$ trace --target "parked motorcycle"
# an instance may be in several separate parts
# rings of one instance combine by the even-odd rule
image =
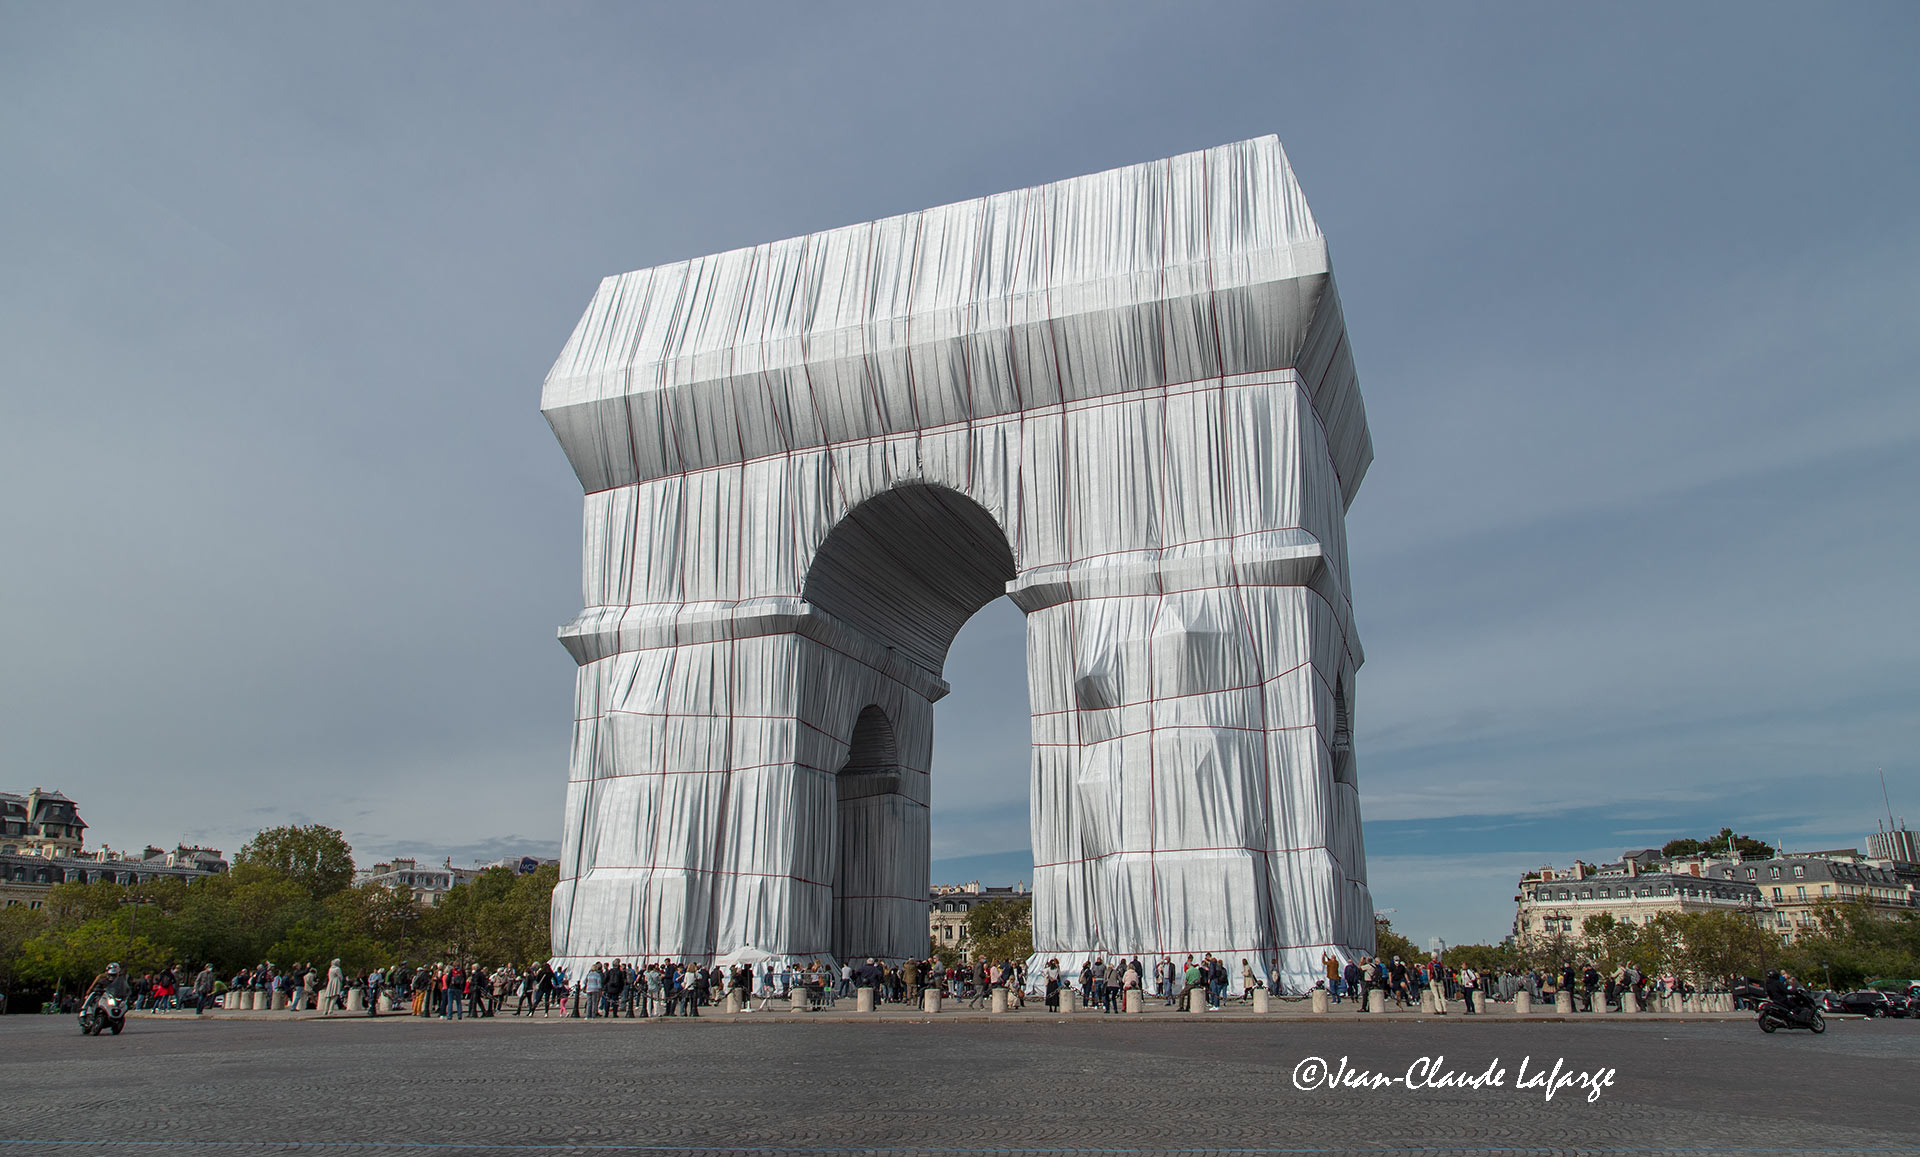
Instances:
[[[122,998],[103,992],[99,997],[86,1007],[79,1016],[80,1028],[84,1035],[97,1035],[103,1031],[109,1031],[115,1035],[121,1034],[125,1024],[126,1004]]]
[[[1773,998],[1758,986],[1744,986],[1734,991],[1734,996],[1754,1000],[1756,1008],[1758,1026],[1763,1032],[1772,1033],[1782,1028],[1807,1030],[1815,1034],[1824,1033],[1826,1026],[1822,1012],[1812,1000],[1801,993],[1799,999],[1786,1004]]]

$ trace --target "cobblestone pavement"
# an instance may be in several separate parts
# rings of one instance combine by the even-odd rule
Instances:
[[[1835,1022],[1825,1036],[1759,1033],[1750,1020],[1553,1022],[1483,1020],[1147,1021],[1100,1017],[923,1023],[837,1019],[805,1023],[710,1017],[698,1021],[420,1020],[133,1019],[123,1037],[82,1038],[72,1017],[13,1016],[0,1019],[0,1088],[5,1089],[0,1154],[250,1154],[465,1155],[781,1152],[790,1154],[1248,1152],[1323,1153],[1920,1153],[1920,1021]],[[1499,1088],[1296,1089],[1293,1077],[1307,1057],[1400,1079],[1423,1057],[1443,1057],[1436,1071],[1480,1075],[1496,1060],[1505,1071]],[[1518,1088],[1523,1057],[1527,1073],[1614,1070],[1613,1083],[1591,1102],[1583,1088]]]

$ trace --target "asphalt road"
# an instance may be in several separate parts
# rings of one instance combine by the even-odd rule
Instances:
[[[570,1153],[1119,1153],[1130,1152],[1707,1153],[1920,1152],[1920,1022],[1835,1021],[1826,1035],[1761,1034],[1749,1021],[1538,1023],[1465,1020],[1142,1023],[1103,1017],[982,1023],[496,1020],[448,1023],[401,1018],[301,1021],[135,1019],[122,1037],[83,1038],[71,1017],[0,1017],[0,1154],[208,1153],[236,1157],[267,1153],[487,1155]],[[1377,1077],[1361,1088],[1296,1088],[1316,1058]],[[1404,1087],[1410,1065],[1420,1077],[1427,1057],[1434,1075],[1499,1073],[1482,1087]],[[1597,1096],[1585,1084],[1523,1085],[1559,1063],[1561,1075],[1599,1074]]]

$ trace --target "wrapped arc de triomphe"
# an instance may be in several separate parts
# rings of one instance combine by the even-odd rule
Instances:
[[[1005,595],[1025,614],[1032,736],[1031,808],[1036,959],[1221,954],[1238,988],[1240,958],[1298,988],[1320,974],[1324,952],[1346,958],[1374,945],[1351,741],[1355,673],[1362,660],[1350,605],[1344,518],[1372,452],[1327,248],[1278,141],[1271,137],[605,279],[544,383],[543,410],[584,487],[584,611],[560,632],[580,670],[552,951],[558,961],[902,958],[927,954],[932,725],[947,648],[971,614]]]

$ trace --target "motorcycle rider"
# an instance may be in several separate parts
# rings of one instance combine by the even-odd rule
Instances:
[[[107,965],[106,970],[94,979],[81,1010],[82,1016],[94,1006],[102,994],[109,994],[124,1001],[129,997],[130,989],[126,975],[118,962],[112,962]]]
[[[1790,974],[1778,970],[1768,971],[1764,984],[1768,999],[1778,1004],[1792,1016],[1802,1019],[1813,1006],[1811,998],[1804,988],[1800,987]]]

